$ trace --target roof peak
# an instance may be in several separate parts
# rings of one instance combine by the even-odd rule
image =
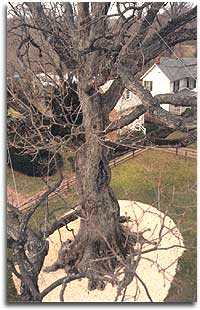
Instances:
[[[193,57],[174,58],[164,57],[160,59],[160,64],[158,64],[158,66],[171,81],[173,81],[189,77],[196,79],[197,75],[197,58]]]
[[[167,76],[169,80],[173,81],[185,78],[189,78],[190,77],[196,79],[197,77],[197,58],[195,57],[184,57],[180,58],[166,57],[160,57],[158,62],[158,60],[145,72],[141,78],[142,79],[147,75],[153,70],[155,66],[158,66],[161,71]]]

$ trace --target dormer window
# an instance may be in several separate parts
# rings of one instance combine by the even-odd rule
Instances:
[[[144,81],[144,88],[150,91],[152,91],[152,85],[153,87],[152,83],[154,82],[150,81]]]
[[[173,87],[173,91],[174,93],[178,91],[180,88],[180,80],[176,80],[175,82],[174,80]]]
[[[187,87],[188,89],[192,89],[196,88],[196,80],[193,78],[187,78]]]
[[[130,100],[131,98],[131,91],[129,90],[125,90],[125,98],[126,100]]]

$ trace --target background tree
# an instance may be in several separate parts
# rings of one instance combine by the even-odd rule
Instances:
[[[171,19],[179,15],[185,13],[191,9],[193,5],[192,3],[186,2],[170,2],[164,7],[162,12],[158,15],[157,15],[155,23],[155,27],[158,31],[169,19]],[[192,40],[188,41],[182,42],[178,44],[171,50],[169,49],[163,52],[162,55],[173,57],[174,56],[173,52],[174,53],[180,57],[189,57],[193,56],[196,57],[197,49],[196,41],[195,40]],[[195,25],[196,21],[191,21],[193,22],[188,23],[186,27],[189,29],[195,27]]]
[[[130,2],[121,4],[105,3],[67,3],[37,3],[10,4],[8,10],[9,19],[14,19],[14,25],[10,25],[8,35],[17,38],[18,45],[16,49],[18,64],[17,73],[19,77],[16,91],[16,80],[9,76],[8,87],[8,106],[20,113],[21,119],[17,121],[8,120],[8,145],[23,149],[25,153],[36,154],[45,148],[51,151],[55,160],[57,154],[64,146],[74,150],[76,154],[75,169],[80,208],[71,215],[53,224],[45,233],[45,238],[57,228],[78,216],[81,218],[79,231],[74,241],[69,244],[59,267],[64,267],[69,276],[68,281],[82,277],[89,278],[88,289],[104,288],[107,274],[113,274],[116,268],[122,261],[127,263],[134,251],[135,235],[125,231],[121,223],[119,204],[110,186],[111,173],[108,163],[108,134],[130,124],[147,110],[155,121],[172,130],[188,131],[187,144],[196,138],[196,124],[189,119],[172,115],[160,107],[160,102],[171,102],[176,105],[180,102],[179,94],[175,97],[170,95],[154,98],[141,84],[139,79],[149,62],[166,50],[182,42],[196,39],[196,26],[188,29],[187,25],[196,19],[196,6],[169,19],[160,29],[150,32],[157,16],[167,4],[163,2]],[[29,246],[33,237],[28,224],[33,214],[43,200],[62,182],[63,176],[60,170],[60,179],[44,193],[26,214],[19,214],[11,207],[8,213],[8,233],[19,267],[23,285],[22,296],[24,300],[42,300],[45,294],[40,292],[37,285],[38,275],[48,248],[46,242],[42,241],[42,255],[34,257],[40,244],[37,240],[36,247]],[[126,115],[113,122],[109,120],[109,115],[124,92],[125,88],[133,92],[142,102]],[[151,134],[142,139],[132,141],[131,146],[133,148],[156,143],[155,137]],[[126,274],[121,285],[125,288],[135,275]],[[100,87],[110,80],[114,81],[105,93],[100,92]],[[40,72],[54,85],[49,89],[41,79]],[[73,101],[69,101],[69,93],[73,90],[77,95]],[[40,231],[34,238],[40,241],[44,233]],[[78,80],[77,89],[73,88],[74,79]],[[194,98],[191,102],[191,107],[197,106]],[[54,265],[47,269],[52,271],[59,266]],[[188,92],[189,100],[193,96]],[[194,112],[191,120],[195,119]]]

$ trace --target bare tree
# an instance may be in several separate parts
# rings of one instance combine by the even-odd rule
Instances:
[[[75,149],[76,155],[75,171],[80,202],[79,211],[54,223],[45,234],[45,238],[56,229],[79,216],[81,218],[79,231],[74,241],[67,245],[59,266],[54,265],[49,267],[48,272],[59,267],[65,268],[69,276],[57,282],[41,293],[36,283],[47,251],[47,243],[42,244],[42,256],[34,256],[40,243],[35,247],[28,246],[32,239],[32,233],[28,227],[29,220],[42,201],[59,185],[63,178],[60,172],[60,180],[46,191],[26,214],[12,215],[16,213],[12,208],[8,213],[8,224],[11,220],[8,233],[13,245],[20,271],[19,275],[23,284],[23,300],[40,301],[52,289],[58,285],[83,277],[89,278],[89,289],[104,288],[107,276],[113,274],[117,266],[122,262],[136,266],[138,262],[133,255],[135,235],[125,231],[121,223],[119,204],[110,186],[111,173],[108,163],[108,147],[109,143],[107,134],[130,124],[146,111],[150,113],[155,122],[159,122],[165,127],[189,132],[185,143],[193,141],[196,137],[196,126],[185,118],[172,115],[160,107],[160,103],[167,101],[178,105],[182,94],[175,96],[165,95],[154,98],[140,83],[139,78],[149,62],[165,50],[185,41],[196,39],[197,28],[188,29],[187,24],[196,19],[196,7],[171,19],[159,30],[148,35],[154,21],[166,3],[145,2],[116,4],[116,10],[112,9],[113,3],[84,2],[78,3],[33,3],[29,2],[20,4],[10,4],[8,10],[8,18],[15,18],[15,24],[9,28],[8,36],[16,36],[19,43],[16,51],[18,59],[18,81],[10,78],[8,82],[8,106],[16,110],[20,115],[19,120],[8,119],[8,144],[27,153],[36,154],[43,149],[52,150],[55,159],[57,154],[64,146]],[[133,108],[130,113],[113,122],[109,120],[109,115],[126,89],[131,91],[140,98],[142,104]],[[132,141],[131,147],[143,147],[156,142],[150,135],[143,139]],[[125,289],[136,273],[131,274],[127,272],[119,290]],[[50,89],[41,82],[41,72],[53,85]],[[110,80],[114,80],[106,92],[102,94],[100,87]],[[191,108],[196,108],[196,100],[192,96],[192,92],[188,92],[187,97],[191,102]],[[73,92],[75,100],[70,100],[69,92]],[[33,239],[41,240],[42,232]],[[74,79],[79,82],[75,88]],[[24,249],[28,247],[28,254]],[[12,224],[13,217],[16,222]],[[194,112],[191,119],[195,118]]]

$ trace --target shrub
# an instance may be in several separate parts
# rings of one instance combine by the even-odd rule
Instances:
[[[46,150],[42,150],[38,152],[37,156],[35,156],[28,154],[21,154],[21,150],[20,150],[13,148],[9,148],[13,169],[22,173],[29,176],[39,177],[43,177],[48,175],[50,176],[54,174],[57,170],[55,158],[52,152]],[[56,154],[57,158],[58,165],[60,168],[63,166],[63,162],[62,157],[60,154]]]
[[[146,132],[147,134],[151,132],[159,129],[159,125],[154,123],[148,122],[146,120],[144,127],[146,128]]]

